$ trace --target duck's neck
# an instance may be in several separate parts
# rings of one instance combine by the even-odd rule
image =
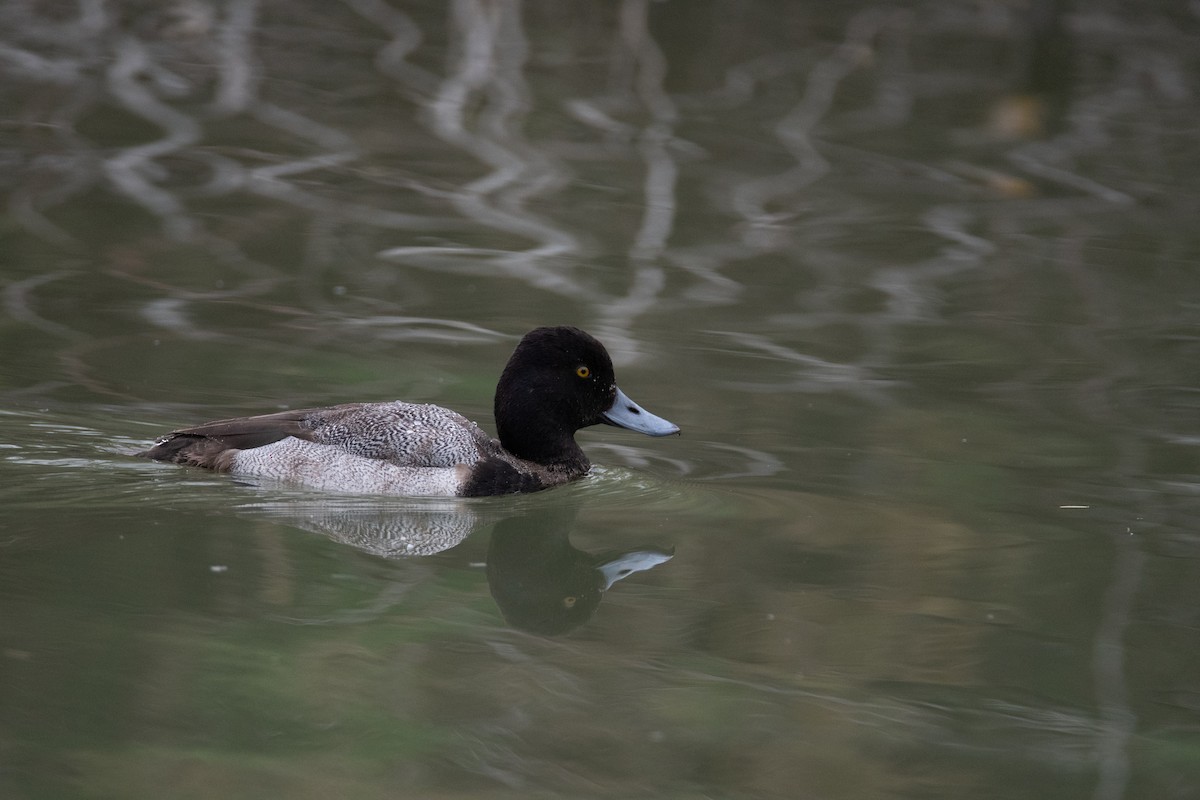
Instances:
[[[538,403],[537,393],[514,397],[510,394],[497,394],[494,411],[499,440],[505,450],[516,457],[548,467],[583,473],[591,465],[574,438],[576,427],[566,420],[567,415],[559,408]]]
[[[591,466],[585,454],[574,439],[572,431],[553,425],[526,426],[504,422],[498,416],[497,427],[500,441],[505,450],[516,457],[548,467],[576,472],[584,472]]]

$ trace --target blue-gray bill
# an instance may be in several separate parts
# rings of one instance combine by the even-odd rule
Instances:
[[[645,410],[633,401],[618,388],[612,405],[603,415],[605,423],[653,436],[664,436],[678,433],[680,429],[676,425]]]

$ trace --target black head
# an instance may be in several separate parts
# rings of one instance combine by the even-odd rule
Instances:
[[[617,391],[611,359],[601,343],[582,330],[566,326],[537,328],[524,336],[510,358],[498,382],[494,410],[500,441],[507,451],[521,458],[544,464],[553,464],[586,459],[572,437],[578,429],[605,421],[603,415],[613,404]]]

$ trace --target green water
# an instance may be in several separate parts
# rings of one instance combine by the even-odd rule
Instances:
[[[1200,797],[1200,431],[1200,240],[1197,236],[1197,19],[1167,3],[1146,4],[1138,15],[1082,6],[1042,17],[1019,4],[619,3],[342,3],[13,5],[0,12],[5,71],[0,73],[0,280],[0,796],[7,798],[1065,798]],[[623,390],[683,431],[663,440],[600,427],[579,435],[596,468],[581,483],[537,495],[464,501],[330,496],[141,461],[130,455],[173,426],[285,408],[384,398],[441,403],[491,427],[491,391],[518,336],[539,324],[583,326],[609,345]],[[633,557],[638,567],[603,591],[599,567]]]

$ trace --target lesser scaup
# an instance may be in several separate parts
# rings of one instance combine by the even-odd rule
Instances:
[[[168,433],[139,456],[246,476],[267,478],[329,491],[417,496],[482,496],[535,491],[576,480],[587,473],[591,464],[574,439],[575,431],[601,422],[658,437],[678,433],[679,427],[642,409],[616,386],[611,359],[600,341],[574,327],[543,327],[526,334],[513,352],[498,382],[493,407],[499,438],[494,440],[462,415],[441,406],[401,402],[357,403],[217,421]]]

